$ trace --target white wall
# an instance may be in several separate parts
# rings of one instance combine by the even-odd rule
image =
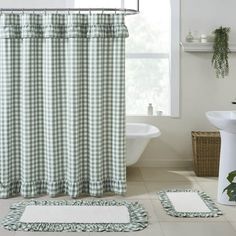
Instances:
[[[0,8],[52,8],[61,7],[65,7],[65,0],[0,0]]]
[[[165,117],[127,117],[128,122],[146,122],[158,126],[162,132],[162,136],[152,141],[151,141],[137,165],[156,166],[176,166],[191,165],[192,156],[191,135],[191,130],[214,130],[205,117],[205,112],[209,110],[219,110],[236,109],[236,105],[231,104],[232,99],[236,97],[236,53],[230,54],[230,73],[229,78],[220,80],[215,78],[214,72],[211,66],[212,53],[186,53],[181,51],[181,72],[180,101],[181,117],[176,119]],[[232,42],[236,42],[236,22],[235,18],[236,0],[181,0],[181,36],[183,41],[189,29],[196,30],[200,33],[207,33],[220,26],[227,26],[231,27],[231,32],[230,36]]]
[[[152,141],[143,154],[138,164],[150,166],[167,165],[189,165],[192,157],[191,140],[191,130],[213,130],[212,126],[208,122],[205,117],[205,112],[209,110],[219,110],[236,109],[236,105],[231,105],[231,101],[236,95],[236,58],[236,53],[230,55],[230,74],[228,79],[221,80],[217,80],[211,65],[211,53],[187,53],[181,52],[181,85],[180,92],[181,116],[178,120],[166,117],[128,117],[127,120],[131,122],[144,122],[156,125],[162,130],[162,136]],[[235,18],[236,0],[181,0],[181,17],[182,39],[184,39],[189,29],[196,30],[200,33],[208,33],[215,28],[221,26],[231,26],[231,36],[232,42],[236,42],[236,22]],[[66,7],[66,0],[0,0],[0,8],[9,7],[20,7],[18,8],[37,7],[43,8],[52,7]]]

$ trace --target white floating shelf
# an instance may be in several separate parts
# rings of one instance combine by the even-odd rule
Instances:
[[[193,43],[185,42],[181,42],[180,44],[185,52],[213,52],[213,43],[201,43],[191,42]],[[236,52],[236,43],[230,43],[229,46],[230,51],[232,52]]]

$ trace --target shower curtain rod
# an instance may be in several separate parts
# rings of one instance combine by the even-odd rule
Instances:
[[[97,11],[101,11],[102,13],[106,11],[111,11],[117,13],[117,12],[122,13],[126,15],[131,15],[138,14],[139,12],[139,1],[137,1],[137,10],[133,9],[119,8],[0,8],[0,13],[4,12],[2,11],[17,12],[21,12],[23,13],[29,11],[33,12],[38,11],[42,12],[51,11],[57,11],[55,12],[64,11],[69,11],[67,12],[74,11],[79,11],[77,12],[84,11],[90,12]]]

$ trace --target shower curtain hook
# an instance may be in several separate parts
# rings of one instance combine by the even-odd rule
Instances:
[[[122,8],[121,10],[121,14],[124,14],[125,16],[125,8]]]
[[[44,14],[46,15],[46,7],[44,10]]]
[[[89,8],[89,13],[91,16],[91,8]]]

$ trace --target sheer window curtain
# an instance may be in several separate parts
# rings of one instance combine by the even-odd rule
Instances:
[[[33,197],[46,192],[51,196],[63,193],[76,197],[85,192],[93,196],[100,196],[105,192],[111,191],[117,194],[124,194],[126,190],[125,139],[125,39],[129,35],[124,22],[124,14],[58,14],[54,13],[38,14],[4,14],[0,14],[0,197],[4,198],[20,194],[25,197]]]

